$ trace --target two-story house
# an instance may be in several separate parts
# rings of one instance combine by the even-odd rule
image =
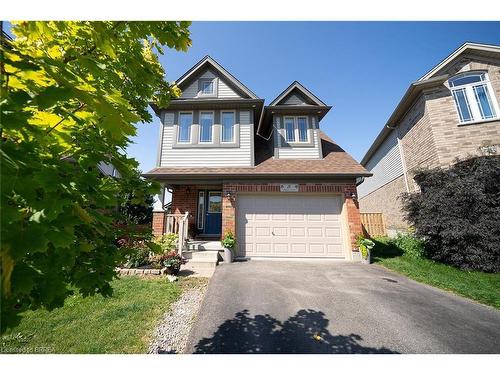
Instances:
[[[320,130],[320,121],[331,108],[299,83],[294,82],[266,107],[263,101],[208,55],[200,61],[175,82],[182,91],[180,98],[171,101],[168,108],[153,108],[161,120],[157,167],[144,175],[156,179],[172,194],[171,213],[189,219],[189,237],[219,240],[224,233],[231,231],[236,235],[238,257],[316,257],[351,259],[356,235],[362,232],[357,201],[356,178],[371,175],[340,147]],[[158,235],[172,230],[177,224],[168,223],[169,215],[156,209],[153,222],[153,232]]]
[[[405,229],[407,225],[403,218],[400,196],[405,192],[414,192],[418,187],[414,182],[413,177],[418,170],[434,167],[445,167],[453,163],[456,158],[463,158],[483,152],[500,152],[500,112],[498,99],[500,98],[500,46],[471,43],[465,43],[419,79],[411,84],[398,105],[360,163],[374,175],[366,179],[358,186],[359,200],[361,212],[383,212],[388,230],[394,231]]]

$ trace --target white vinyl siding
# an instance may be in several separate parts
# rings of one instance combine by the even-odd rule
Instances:
[[[367,195],[390,182],[403,174],[403,166],[400,151],[398,145],[396,131],[392,131],[371,158],[365,167],[369,171],[373,173],[373,176],[365,178],[364,182],[358,186],[358,195],[360,199]]]
[[[217,98],[241,98],[233,89],[229,87],[224,79],[207,70],[206,72],[201,75],[182,91],[181,99],[185,99],[203,97],[198,80],[200,79],[205,80],[219,78],[216,80],[217,84]]]
[[[215,147],[203,148],[199,147],[177,148],[173,147],[173,140],[175,116],[173,112],[166,112],[164,116],[164,123],[162,147],[160,161],[160,167],[220,167],[233,166],[250,167],[252,164],[252,148],[253,126],[251,121],[250,111],[241,110],[239,114],[239,147]]]
[[[310,126],[308,126],[308,141],[312,139],[311,145],[301,146],[290,145],[285,146],[281,144],[282,139],[285,143],[286,129],[280,123],[286,116],[282,117],[276,116],[274,118],[274,124],[277,129],[279,129],[279,136],[275,137],[275,141],[278,148],[278,158],[283,159],[317,159],[322,158],[321,151],[319,132],[317,124],[317,118],[313,116],[311,117],[307,117],[307,123],[311,122]],[[297,128],[295,128],[296,143],[298,141],[299,133]]]

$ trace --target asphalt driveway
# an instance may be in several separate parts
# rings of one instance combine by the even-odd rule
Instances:
[[[197,320],[194,325],[188,340],[187,352],[192,353],[500,353],[500,311],[413,281],[375,265],[368,266],[356,263],[313,261],[266,261],[255,260],[218,266],[211,281]]]

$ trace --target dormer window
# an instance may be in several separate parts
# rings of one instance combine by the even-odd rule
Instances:
[[[298,117],[285,117],[284,121],[285,129],[285,138],[286,142],[293,143],[299,142],[300,143],[304,143],[309,142],[309,138],[308,125],[307,117],[300,116]]]
[[[483,72],[471,72],[457,75],[448,81],[454,98],[456,107],[459,115],[460,123],[468,123],[482,121],[496,118],[498,115],[498,106],[487,73]]]
[[[200,96],[214,96],[216,95],[215,88],[216,87],[215,83],[215,79],[200,79],[199,82],[199,92]]]

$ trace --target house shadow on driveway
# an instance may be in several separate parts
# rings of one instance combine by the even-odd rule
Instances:
[[[304,310],[299,311],[293,316],[282,322],[269,315],[258,315],[251,317],[247,309],[236,313],[234,318],[226,321],[220,325],[212,337],[202,339],[195,345],[194,353],[210,353],[241,354],[245,353],[274,354],[278,353],[289,354],[304,354],[308,353],[315,354],[352,354],[356,353],[365,354],[381,354],[398,353],[385,348],[375,348],[362,345],[362,337],[356,334],[344,335],[334,335],[327,330],[328,322],[322,311]]]

